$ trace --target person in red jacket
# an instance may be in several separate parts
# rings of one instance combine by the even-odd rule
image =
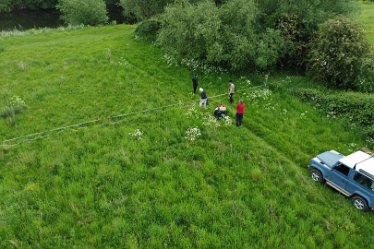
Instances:
[[[239,104],[237,105],[236,120],[236,124],[238,127],[241,126],[244,113],[245,104],[244,104],[242,99],[241,99]]]

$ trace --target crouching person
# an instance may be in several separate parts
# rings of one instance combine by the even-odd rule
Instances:
[[[224,118],[226,114],[226,109],[225,105],[221,104],[219,106],[215,108],[214,112],[214,116],[219,119],[222,118]]]

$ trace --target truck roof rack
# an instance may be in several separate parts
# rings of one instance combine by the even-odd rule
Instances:
[[[374,156],[374,151],[369,149],[365,147],[364,147],[360,149],[361,151],[366,153],[372,156]]]

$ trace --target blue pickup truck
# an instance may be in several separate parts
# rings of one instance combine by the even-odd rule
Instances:
[[[358,151],[347,156],[345,156],[333,150],[323,153],[312,159],[308,167],[310,168],[311,176],[314,181],[327,184],[340,192],[346,196],[351,198],[353,203],[356,208],[363,211],[367,211],[374,208],[374,159],[373,154],[367,153],[362,151]]]

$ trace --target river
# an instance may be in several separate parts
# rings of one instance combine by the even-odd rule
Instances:
[[[60,11],[53,9],[47,10],[21,10],[15,11],[8,13],[0,13],[0,31],[7,31],[16,29],[21,30],[25,30],[33,28],[42,28],[46,27],[53,28],[64,25],[64,24],[60,17]],[[115,5],[111,5],[113,6],[108,6],[108,15],[110,22],[115,21],[118,23],[124,23],[127,21],[123,18],[122,11],[122,7]]]

